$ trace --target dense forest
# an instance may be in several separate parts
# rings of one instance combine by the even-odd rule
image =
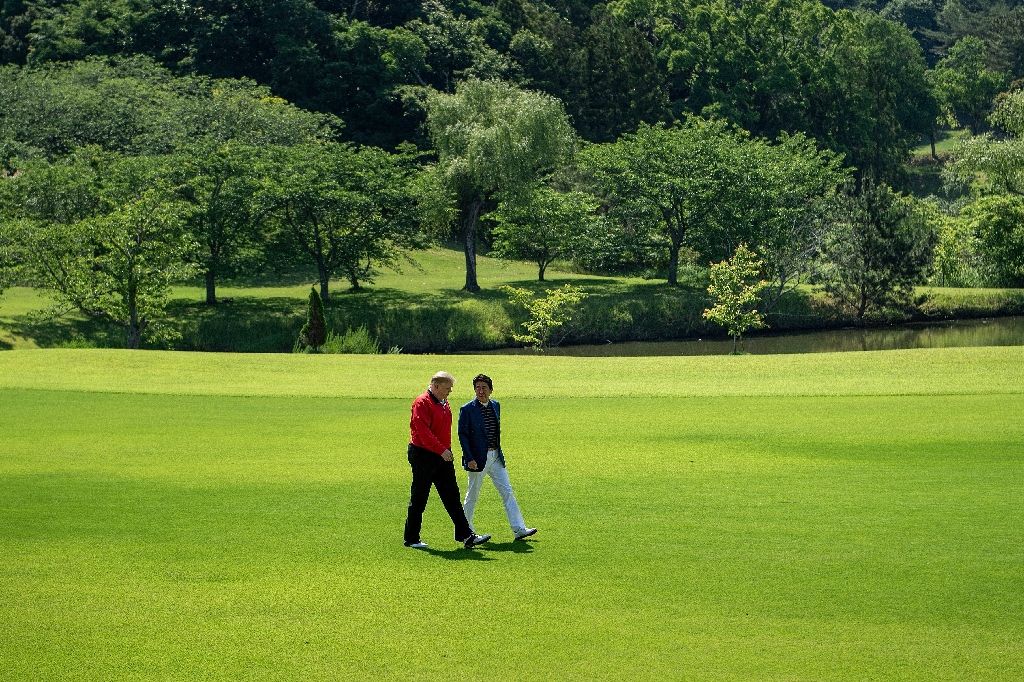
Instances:
[[[644,122],[671,121],[685,112],[725,116],[754,134],[773,137],[781,131],[803,131],[850,155],[853,164],[885,164],[901,137],[925,133],[935,116],[923,70],[934,67],[965,37],[981,39],[983,65],[1008,83],[1024,76],[1024,9],[1019,2],[987,0],[910,0],[845,2],[809,0],[742,2],[694,0],[616,0],[612,2],[505,0],[435,0],[402,2],[286,0],[172,2],[168,0],[5,0],[0,11],[0,63],[37,65],[96,56],[145,54],[174,73],[253,79],[299,107],[340,116],[351,141],[393,148],[404,141],[421,141],[423,90],[451,91],[464,78],[500,79],[559,97],[584,140],[606,142]],[[859,136],[884,130],[891,136],[861,157]],[[884,106],[890,120],[878,120]]]
[[[728,258],[741,243],[757,248],[776,295],[810,276],[861,315],[904,298],[915,283],[1018,285],[1024,281],[1020,147],[1024,115],[1024,2],[1001,0],[765,1],[713,0],[433,0],[392,2],[323,0],[4,0],[0,6],[0,245],[8,279],[54,288],[80,310],[126,323],[138,342],[141,300],[155,300],[173,278],[204,273],[211,305],[218,277],[286,262],[313,268],[326,301],[332,277],[358,288],[402,252],[441,237],[459,241],[466,253],[466,290],[474,291],[477,242],[501,255],[537,261],[540,274],[557,257],[597,272],[655,272],[674,285],[680,265]],[[109,264],[113,278],[135,277],[133,301],[111,316],[94,297],[97,270],[132,229],[147,267]],[[943,182],[923,191],[914,183],[911,149],[929,142]],[[934,145],[952,128],[970,133],[956,154],[939,153]],[[139,216],[148,216],[147,236],[140,236]]]

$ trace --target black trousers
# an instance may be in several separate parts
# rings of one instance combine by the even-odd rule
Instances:
[[[404,542],[411,543],[420,541],[422,518],[429,496],[431,485],[435,486],[442,502],[454,525],[456,541],[463,541],[473,533],[464,514],[453,462],[446,462],[437,454],[409,445],[408,458],[412,471],[412,479],[410,499],[404,534]]]

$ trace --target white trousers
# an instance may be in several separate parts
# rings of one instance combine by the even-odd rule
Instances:
[[[472,529],[473,516],[483,484],[485,476],[489,476],[497,489],[502,499],[508,521],[513,532],[518,533],[525,530],[525,524],[511,485],[507,470],[498,459],[497,450],[488,450],[486,463],[482,471],[468,471],[468,485],[464,505],[464,513]]]

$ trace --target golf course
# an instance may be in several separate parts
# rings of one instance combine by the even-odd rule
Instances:
[[[232,679],[789,679],[1022,679],[1024,668],[1024,346],[794,355],[610,358],[479,356],[219,354],[82,349],[24,350],[0,354],[0,666],[5,679],[201,680]],[[476,550],[462,549],[435,494],[427,507],[422,536],[429,550],[403,548],[402,527],[409,495],[409,404],[438,369],[455,374],[454,407],[472,398],[471,376],[486,371],[502,404],[502,445],[525,519],[539,534],[515,543],[493,486],[485,486],[473,525],[494,538]]]

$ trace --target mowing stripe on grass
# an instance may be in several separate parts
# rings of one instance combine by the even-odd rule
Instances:
[[[1024,392],[1024,347],[986,347],[815,354],[810,355],[598,358],[495,356],[410,356],[258,355],[106,350],[37,350],[0,353],[0,388],[14,388],[195,395],[240,395],[387,398],[413,399],[434,372],[445,368],[458,378],[452,402],[473,397],[468,379],[483,371],[496,378],[496,392],[505,397],[657,397],[771,395],[891,395],[1014,394]]]

